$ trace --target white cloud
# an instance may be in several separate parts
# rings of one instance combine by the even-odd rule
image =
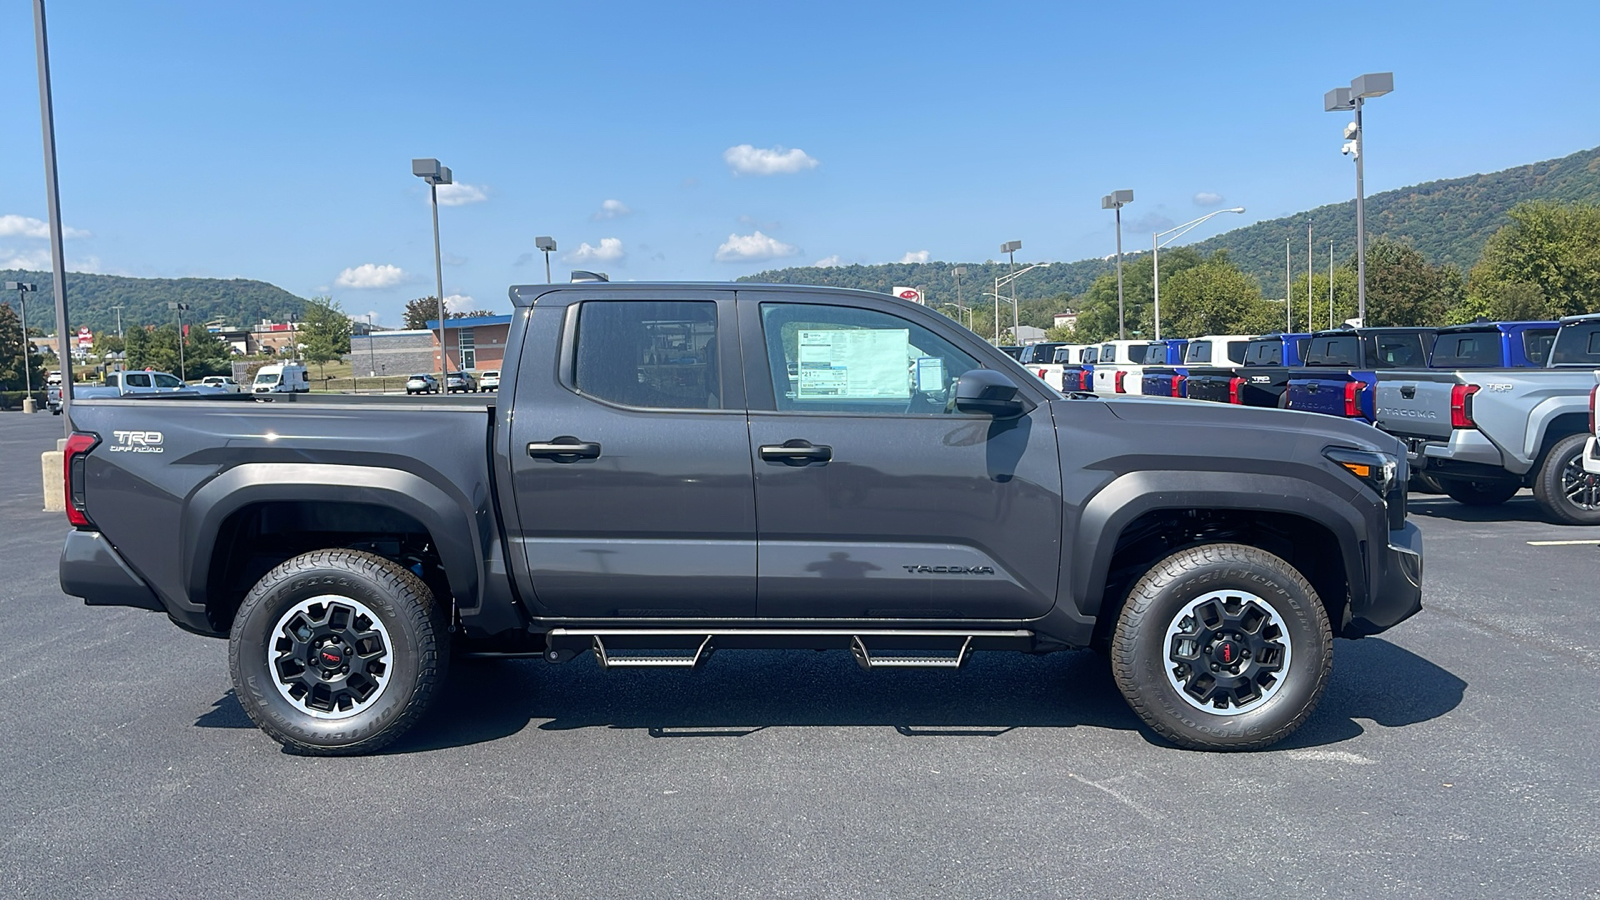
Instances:
[[[838,254],[834,254],[817,261],[813,263],[813,267],[821,268],[838,267],[846,265]]]
[[[41,248],[36,250],[18,251],[0,250],[0,269],[12,269],[43,272],[49,272],[54,268],[50,249]],[[66,260],[67,271],[82,273],[97,273],[102,271],[102,265],[98,257],[91,256],[77,259],[70,258]]]
[[[459,206],[482,202],[488,199],[486,190],[482,187],[464,183],[453,183],[438,186],[438,202],[445,206]]]
[[[586,242],[580,244],[579,248],[568,255],[569,260],[575,262],[612,262],[620,260],[625,257],[626,252],[620,239],[610,237],[601,239],[597,247]]]
[[[741,144],[727,149],[723,154],[724,160],[736,175],[766,175],[795,173],[816,167],[820,164],[818,160],[797,148],[787,150],[781,146],[770,148],[756,148],[749,144]]]
[[[719,246],[715,254],[716,261],[760,261],[797,255],[801,251],[797,247],[784,243],[766,235],[758,230],[747,236],[731,234],[726,242]]]
[[[337,286],[358,289],[381,289],[393,287],[407,280],[409,276],[400,268],[392,265],[367,263],[353,268],[345,268],[335,280]]]
[[[1207,207],[1219,205],[1225,198],[1218,193],[1205,191],[1194,194],[1193,200],[1196,205],[1203,207]]]
[[[42,239],[49,239],[48,223],[39,219],[13,214],[0,215],[0,237],[20,237]],[[90,237],[90,232],[66,226],[63,230],[63,237],[70,239]]]
[[[907,252],[898,262],[902,264],[924,264],[929,262],[930,256],[930,252],[925,250]]]
[[[619,200],[608,199],[603,201],[600,210],[593,214],[591,218],[596,221],[615,219],[630,215],[632,210]]]
[[[462,312],[474,308],[475,304],[474,298],[469,295],[465,295],[458,293],[450,294],[445,297],[445,304],[447,312]]]

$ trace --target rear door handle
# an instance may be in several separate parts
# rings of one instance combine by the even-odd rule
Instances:
[[[570,436],[560,436],[549,442],[530,442],[527,446],[528,457],[550,459],[559,463],[569,463],[584,459],[598,459],[601,455],[601,444],[597,442],[586,442]]]
[[[826,463],[832,459],[832,447],[827,445],[814,445],[802,439],[791,439],[780,445],[763,445],[757,449],[762,460],[784,463],[790,465],[804,465],[815,462]]]

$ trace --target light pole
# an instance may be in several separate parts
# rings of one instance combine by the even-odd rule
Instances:
[[[437,186],[453,184],[451,169],[441,165],[436,158],[413,159],[413,174],[429,184],[432,209],[436,268],[436,284],[439,318],[440,377],[440,390],[446,389],[446,359],[445,336],[446,314],[442,283],[442,259],[439,234]]]
[[[961,279],[967,272],[966,266],[958,266],[953,268],[952,272],[955,278],[957,294],[957,303],[958,317],[963,312],[967,312],[967,326],[970,330],[972,322],[971,319],[971,311],[964,308],[962,292]]]
[[[62,378],[60,396],[64,433],[69,439],[72,435],[71,404],[73,389],[73,376],[70,356],[59,345],[63,344],[68,318],[63,228],[60,208],[52,97],[49,69],[47,32],[44,0],[33,0],[36,51],[47,196],[48,223],[52,258],[52,280],[58,341],[58,357]]]
[[[1132,190],[1119,190],[1102,197],[1102,208],[1116,210],[1116,236],[1117,244],[1116,267],[1118,295],[1119,327],[1119,340],[1126,339],[1124,312],[1120,210],[1125,205],[1132,202],[1134,198]]]
[[[117,332],[119,340],[124,340],[123,328],[120,315],[121,310],[123,306],[119,305],[113,307],[116,314]]]
[[[1003,277],[996,278],[993,292],[984,292],[986,296],[991,296],[995,303],[995,343],[999,345],[999,305],[1001,301],[1007,299],[1001,293],[1000,288],[1012,283],[1023,275],[1035,269],[1043,267],[1044,263],[1029,265],[1024,269],[1013,272]],[[1014,325],[1013,334],[1013,341],[1017,337]]]
[[[1012,341],[1016,341],[1018,313],[1015,292],[1015,280],[1009,274],[1015,272],[1015,264],[1014,257],[1015,251],[1021,248],[1022,242],[1018,240],[1003,243],[1000,248],[1002,253],[1006,253],[1009,258],[1008,271],[1008,279],[1011,283],[1011,301],[1013,308],[1013,322]]]
[[[1245,213],[1245,207],[1238,207],[1230,209],[1218,210],[1168,230],[1154,233],[1152,238],[1153,246],[1154,320],[1154,340],[1161,341],[1161,324],[1159,298],[1159,248],[1181,237],[1196,226],[1217,215],[1225,213]],[[1159,240],[1163,235],[1171,235],[1165,240]]]
[[[1354,111],[1354,121],[1346,126],[1344,133],[1346,140],[1341,152],[1354,157],[1356,174],[1356,231],[1358,278],[1358,318],[1364,326],[1366,319],[1364,193],[1364,174],[1363,161],[1364,135],[1362,121],[1362,107],[1366,99],[1384,95],[1393,91],[1393,72],[1363,74],[1353,80],[1348,88],[1336,88],[1325,93],[1325,111]]]
[[[373,330],[374,320],[373,313],[369,312],[366,316],[368,323],[367,342],[369,346],[369,377],[377,376],[375,360],[375,353],[373,337]]]
[[[177,336],[180,355],[180,380],[186,382],[186,368],[184,348],[183,318],[182,313],[190,308],[187,304],[169,300],[168,307],[175,312],[178,331]]]
[[[37,291],[36,283],[8,282],[5,288],[17,291],[19,296],[19,312],[22,337],[22,361],[25,378],[25,398],[23,402],[23,410],[26,414],[35,412],[35,405],[31,388],[31,360],[30,345],[26,320],[26,298],[28,293]]]
[[[550,253],[556,251],[557,247],[557,243],[552,237],[546,236],[539,236],[535,238],[536,249],[544,252],[546,267],[547,283],[552,283],[550,264]]]

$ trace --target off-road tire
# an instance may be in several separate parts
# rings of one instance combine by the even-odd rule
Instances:
[[[1158,734],[1183,748],[1242,752],[1268,747],[1289,735],[1311,716],[1325,689],[1332,666],[1332,635],[1324,605],[1306,578],[1281,558],[1247,545],[1220,543],[1195,546],[1173,553],[1150,568],[1132,587],[1117,621],[1111,649],[1111,667],[1115,681],[1134,712]],[[1256,701],[1241,703],[1227,711],[1206,711],[1179,692],[1172,660],[1177,644],[1170,632],[1184,620],[1184,609],[1211,596],[1248,597],[1275,615],[1282,642],[1293,649],[1275,681]]]
[[[234,619],[229,642],[230,672],[238,701],[257,726],[291,752],[306,755],[356,755],[375,752],[407,731],[425,712],[443,684],[449,660],[446,624],[431,589],[416,575],[395,561],[360,551],[328,548],[299,555],[270,570],[249,592]],[[320,597],[332,597],[371,613],[377,621],[366,629],[370,635],[382,631],[384,673],[371,681],[380,685],[365,703],[352,702],[352,710],[310,711],[284,693],[291,688],[281,674],[290,612]]]
[[[1542,509],[1558,524],[1585,525],[1600,524],[1600,491],[1596,487],[1600,482],[1600,476],[1588,474],[1582,469],[1582,457],[1589,435],[1585,433],[1567,437],[1558,442],[1547,455],[1534,481],[1533,492]],[[1576,495],[1568,494],[1575,489]]]
[[[1492,506],[1501,504],[1512,498],[1520,489],[1520,484],[1514,481],[1472,481],[1440,478],[1438,481],[1444,493],[1457,502],[1469,506]]]

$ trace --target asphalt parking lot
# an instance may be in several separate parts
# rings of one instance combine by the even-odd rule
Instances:
[[[0,415],[0,884],[6,897],[345,896],[383,897],[608,896],[648,897],[1171,896],[1199,889],[1235,896],[1600,896],[1600,699],[1600,529],[1545,525],[1527,493],[1496,510],[1470,510],[1444,498],[1412,498],[1426,542],[1426,610],[1383,637],[1337,644],[1332,685],[1309,725],[1271,752],[1224,756],[1171,749],[1137,723],[1095,654],[980,654],[960,672],[861,672],[846,653],[722,653],[698,673],[602,672],[586,657],[560,667],[526,661],[466,662],[427,721],[380,757],[317,760],[287,755],[251,725],[230,691],[224,643],[184,634],[154,612],[86,607],[59,592],[55,565],[65,519],[39,511],[39,453],[61,435],[59,417]]]

